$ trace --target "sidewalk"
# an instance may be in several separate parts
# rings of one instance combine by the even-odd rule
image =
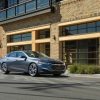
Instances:
[[[100,80],[100,74],[72,74],[68,72],[68,70],[63,74],[70,77],[76,77],[89,78],[99,78]]]

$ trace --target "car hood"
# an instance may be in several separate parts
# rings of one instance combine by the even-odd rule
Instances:
[[[43,62],[55,64],[63,64],[63,62],[59,60],[57,60],[50,58],[40,58],[40,61]]]
[[[50,58],[43,58],[45,57],[41,58],[35,58],[29,57],[31,60],[44,62],[46,63],[57,64],[63,64],[63,62],[59,60],[57,60]]]

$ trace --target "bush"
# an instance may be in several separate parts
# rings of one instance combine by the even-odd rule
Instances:
[[[100,74],[100,67],[99,67],[95,65],[88,65],[82,64],[84,65],[80,64],[72,64],[74,65],[70,65],[69,68],[70,73],[84,74]]]
[[[70,64],[69,69],[71,73],[76,73],[77,69],[77,65],[71,65]]]

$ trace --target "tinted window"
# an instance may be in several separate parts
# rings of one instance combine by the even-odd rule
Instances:
[[[99,26],[100,26],[100,21],[96,22],[96,25]]]
[[[16,53],[14,52],[13,52],[9,54],[8,53],[7,57],[16,57]]]
[[[91,28],[95,27],[95,22],[91,22],[93,23],[88,23],[87,25],[88,29],[90,27]]]
[[[22,58],[20,57],[25,56],[25,54],[21,52],[17,52],[17,54],[16,54],[18,58]]]
[[[74,26],[70,26],[70,30],[77,30],[77,25],[72,25]]]
[[[86,28],[86,24],[80,24],[79,26],[78,24],[78,29],[82,29]]]
[[[11,5],[17,4],[17,0],[8,0],[8,6],[13,6]]]
[[[42,53],[35,52],[31,51],[26,52],[28,51],[24,52],[30,57],[37,58],[48,58],[48,56]]]
[[[38,8],[42,8],[48,6],[49,6],[49,0],[37,0],[37,6]]]

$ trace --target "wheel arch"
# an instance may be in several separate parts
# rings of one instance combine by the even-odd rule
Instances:
[[[36,64],[38,70],[38,65],[34,62],[30,62],[28,66],[27,72],[29,70],[29,66],[33,63]]]

